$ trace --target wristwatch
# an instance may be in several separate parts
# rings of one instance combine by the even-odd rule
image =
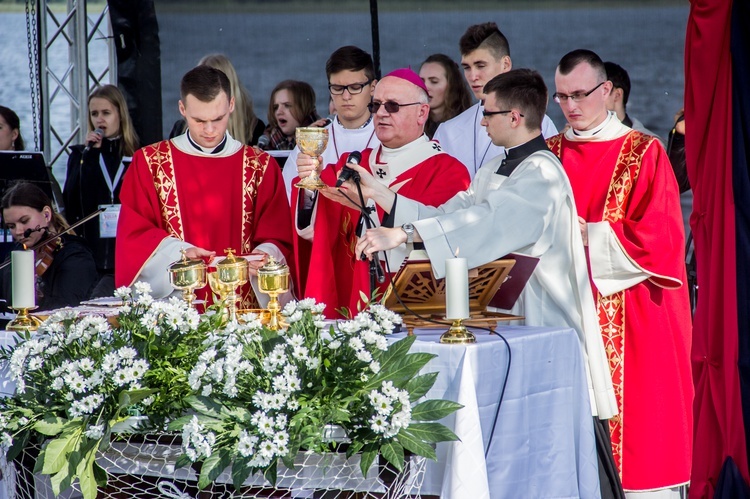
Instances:
[[[406,244],[412,244],[414,238],[415,230],[414,226],[410,223],[406,223],[401,226],[402,229],[405,233],[407,237]]]

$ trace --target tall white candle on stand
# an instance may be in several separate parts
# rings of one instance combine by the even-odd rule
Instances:
[[[17,309],[32,309],[36,306],[35,301],[35,275],[34,252],[29,250],[21,251],[11,251],[12,281],[12,308]]]
[[[465,319],[470,318],[469,309],[468,282],[468,266],[466,258],[454,257],[446,260],[445,264],[446,270],[446,318],[450,320]]]

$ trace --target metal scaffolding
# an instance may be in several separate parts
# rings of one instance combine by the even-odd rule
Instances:
[[[101,84],[111,83],[116,84],[116,52],[112,40],[108,6],[104,4],[100,13],[88,16],[85,0],[68,0],[65,11],[60,3],[52,3],[47,0],[27,0],[26,6],[31,82],[32,106],[34,110],[35,143],[37,150],[43,151],[47,164],[51,167],[67,153],[67,146],[83,142],[87,133],[88,95],[93,88]],[[94,65],[90,59],[92,52],[102,55]],[[41,132],[41,144],[39,142],[37,132]]]

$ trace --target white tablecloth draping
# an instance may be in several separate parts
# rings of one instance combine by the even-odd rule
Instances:
[[[411,350],[439,354],[422,371],[441,373],[426,398],[441,398],[457,401],[466,407],[442,421],[455,431],[462,441],[438,444],[438,463],[429,461],[422,494],[439,495],[444,499],[525,498],[600,498],[595,440],[582,355],[576,333],[570,329],[504,326],[497,329],[507,339],[511,349],[511,369],[499,414],[497,407],[506,374],[509,350],[501,339],[486,332],[475,332],[478,343],[471,345],[445,345],[438,342],[440,333],[433,330],[416,330],[418,338]],[[497,414],[494,433],[492,427]]]
[[[581,351],[575,332],[570,329],[505,326],[497,329],[509,342],[512,356],[511,369],[500,411],[496,407],[505,381],[509,350],[499,337],[478,331],[475,345],[443,345],[438,342],[440,333],[433,330],[418,330],[412,352],[429,352],[439,355],[425,367],[424,372],[440,372],[437,381],[426,397],[455,400],[465,407],[443,421],[458,435],[461,441],[437,444],[438,463],[429,461],[421,495],[440,495],[443,499],[554,498],[600,498],[595,442]],[[12,394],[16,386],[8,381],[7,366],[0,366],[0,394]],[[4,331],[0,333],[0,345],[15,344],[14,334]],[[5,487],[0,484],[0,499],[4,497]]]

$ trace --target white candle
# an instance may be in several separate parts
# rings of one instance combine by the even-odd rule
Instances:
[[[451,258],[446,260],[445,264],[446,270],[446,318],[452,320],[469,318],[468,273],[468,267],[466,258]]]
[[[27,250],[25,251],[12,251],[11,255],[12,275],[12,308],[17,309],[31,309],[35,307],[35,275],[34,252]]]

